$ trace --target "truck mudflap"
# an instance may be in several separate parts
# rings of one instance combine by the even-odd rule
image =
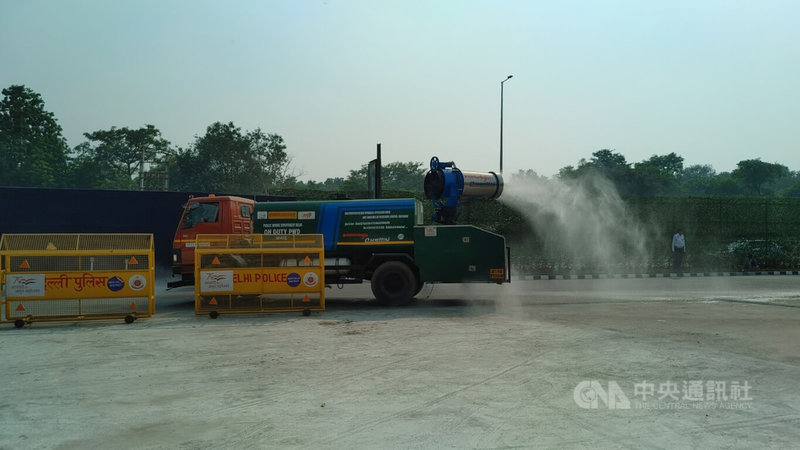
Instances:
[[[511,281],[511,257],[510,252],[511,254],[510,246],[506,246],[506,277],[505,282],[510,283]]]

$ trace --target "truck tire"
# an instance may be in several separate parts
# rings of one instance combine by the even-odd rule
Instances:
[[[417,291],[417,288],[419,283],[416,276],[408,265],[397,261],[389,261],[381,264],[374,272],[371,279],[371,288],[374,295],[379,303],[388,306],[399,306],[409,304]]]

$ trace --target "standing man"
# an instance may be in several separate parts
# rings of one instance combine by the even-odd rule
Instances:
[[[672,242],[672,250],[674,258],[673,261],[673,271],[676,273],[680,273],[681,268],[685,252],[686,247],[684,233],[682,229],[679,229],[673,237]]]

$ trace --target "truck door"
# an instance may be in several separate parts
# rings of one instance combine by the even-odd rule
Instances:
[[[168,287],[176,287],[193,283],[194,269],[194,251],[196,234],[248,234],[252,233],[251,217],[255,202],[248,199],[228,196],[218,197],[211,196],[190,199],[184,211],[173,241],[173,275],[181,275],[181,282],[168,282]]]
[[[239,202],[232,202],[232,206],[233,210],[231,216],[233,218],[232,229],[232,233],[251,234],[252,232],[252,224],[251,219],[253,206],[251,204]]]
[[[193,275],[195,236],[199,234],[211,234],[227,232],[221,229],[220,201],[196,201],[189,204],[185,210],[173,244],[173,250],[180,252],[180,257],[176,259],[173,273],[180,274]]]

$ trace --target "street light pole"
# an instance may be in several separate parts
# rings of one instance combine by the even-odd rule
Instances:
[[[503,93],[504,83],[513,77],[513,75],[508,75],[506,79],[501,82],[501,100],[500,123],[500,174],[504,173],[503,172]]]

